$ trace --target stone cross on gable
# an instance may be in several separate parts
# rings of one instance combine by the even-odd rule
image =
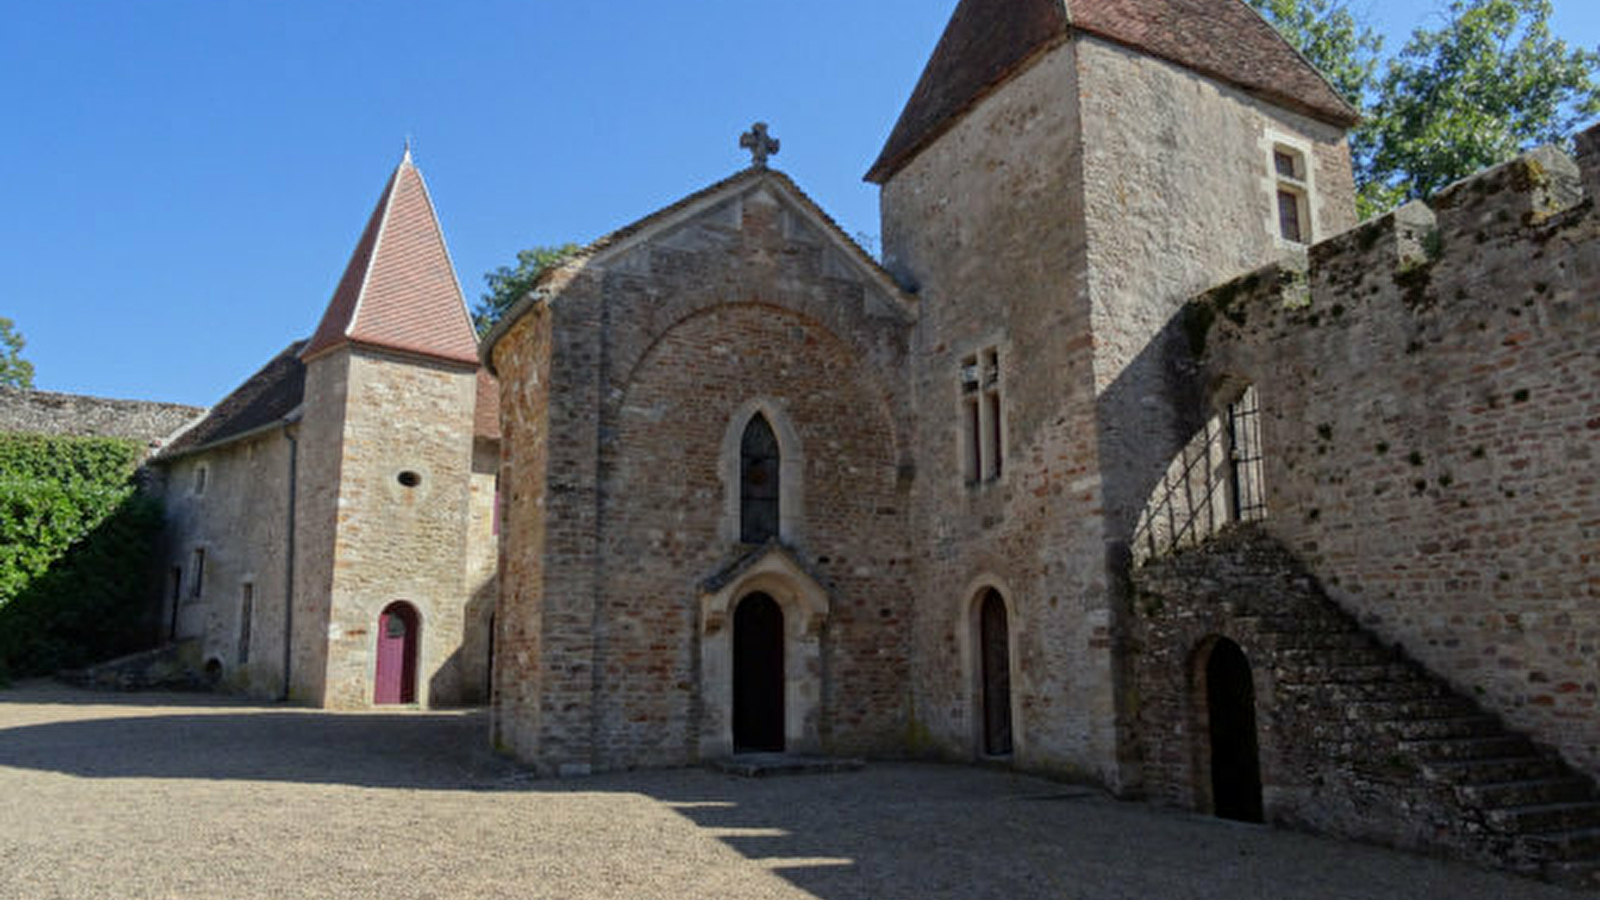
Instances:
[[[761,169],[766,168],[768,157],[779,152],[780,142],[768,135],[768,125],[764,122],[757,122],[752,127],[751,131],[742,135],[739,144],[742,149],[750,150],[752,157],[752,166]]]

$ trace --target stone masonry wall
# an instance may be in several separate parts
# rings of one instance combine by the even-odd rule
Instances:
[[[1312,248],[1306,273],[1286,262],[1214,290],[1193,304],[1184,320],[1191,343],[1203,352],[1202,383],[1217,393],[1253,382],[1260,396],[1269,530],[1304,560],[1337,600],[1374,631],[1591,774],[1600,771],[1600,686],[1594,672],[1600,646],[1600,355],[1600,227],[1592,198],[1580,198],[1580,183],[1596,184],[1600,158],[1585,155],[1581,171],[1561,153],[1545,149],[1449,188],[1426,207],[1414,204]],[[1579,144],[1592,149],[1598,135],[1592,130]]]
[[[901,372],[908,321],[898,298],[876,284],[781,176],[750,175],[710,206],[545,286],[554,299],[521,319],[494,348],[502,385],[503,485],[510,485],[505,525],[495,718],[498,740],[544,771],[561,772],[694,762],[698,757],[709,687],[701,682],[699,606],[704,585],[744,552],[730,523],[726,447],[756,406],[764,404],[800,465],[798,509],[788,509],[784,541],[828,591],[830,610],[822,631],[821,740],[835,752],[894,752],[902,745],[908,702],[904,624],[910,617],[902,476],[906,410]]]
[[[462,676],[460,702],[470,704],[488,702],[491,693],[490,674],[493,651],[493,624],[498,588],[496,572],[500,523],[496,513],[499,460],[498,441],[479,438],[474,442],[464,583],[467,598],[463,622],[463,640],[460,650],[460,665]]]
[[[547,309],[537,307],[517,321],[496,346],[495,363],[499,377],[501,421],[500,475],[503,509],[498,547],[499,594],[494,624],[495,663],[492,673],[491,722],[493,746],[528,761],[541,754],[546,684],[563,671],[553,659],[547,668],[543,638],[545,621],[563,597],[554,595],[551,602],[542,602],[547,554],[553,531],[558,542],[568,521],[563,515],[567,484],[556,490],[551,478],[551,394],[553,346],[552,319]],[[579,702],[576,695],[551,702]]]
[[[1106,518],[1104,551],[1114,587],[1109,603],[1115,634],[1125,611],[1119,596],[1137,516],[1152,485],[1189,432],[1185,402],[1154,402],[1182,396],[1182,382],[1172,362],[1183,347],[1175,347],[1165,326],[1192,294],[1261,264],[1286,244],[1278,230],[1273,150],[1278,144],[1301,151],[1308,166],[1311,235],[1338,233],[1356,221],[1348,150],[1341,128],[1273,107],[1236,89],[1180,67],[1091,37],[1075,40],[1079,84],[1084,200],[1084,240],[1098,440],[1100,511]],[[1126,758],[1129,736],[1118,739]],[[1131,765],[1123,777],[1137,778]]]
[[[350,353],[334,351],[307,362],[302,419],[293,430],[298,449],[295,508],[295,550],[291,666],[291,699],[318,705],[326,703],[327,651],[335,562],[333,551],[340,517],[339,496],[349,379]]]
[[[462,703],[465,683],[481,684],[482,672],[464,673],[460,652],[470,599],[464,584],[472,471],[475,374],[471,369],[360,350],[350,352],[347,405],[344,422],[337,529],[332,548],[334,563],[327,637],[329,644],[325,705],[342,708],[363,707],[372,703],[378,617],[391,602],[406,601],[416,608],[421,618],[417,702],[427,707]],[[400,482],[401,472],[415,473],[421,480],[413,487]]]
[[[109,399],[89,396],[0,387],[0,431],[47,434],[126,438],[141,441],[153,450],[158,448],[179,429],[197,420],[206,410],[184,405],[141,401]]]
[[[914,528],[918,570],[914,657],[917,739],[942,756],[972,760],[981,748],[975,604],[986,587],[997,588],[1006,601],[1010,619],[1014,758],[1019,766],[1117,781],[1107,588],[1097,511],[1100,507],[1084,257],[1083,211],[1075,49],[1069,44],[1047,54],[968,113],[885,184],[881,199],[886,266],[919,288],[921,317],[913,362],[918,414]],[[961,363],[987,346],[999,350],[1003,464],[999,479],[968,484],[963,469]]]
[[[176,638],[200,640],[200,663],[216,661],[226,686],[257,698],[276,698],[282,694],[290,446],[280,429],[168,463],[163,500],[165,508],[162,615],[163,634],[173,620],[172,602],[178,602]],[[249,591],[253,613],[248,630],[248,648],[244,648],[244,595]],[[204,573],[195,572],[195,550],[205,551]],[[203,490],[199,485],[198,470],[205,469]]]
[[[886,265],[920,290],[918,531],[927,535],[917,630],[917,720],[942,752],[971,757],[975,742],[970,606],[980,584],[1001,585],[1013,611],[1018,764],[1085,774],[1117,786],[1138,777],[1122,755],[1113,642],[1126,547],[1139,506],[1185,432],[1177,418],[1163,413],[1175,380],[1163,327],[1192,292],[1262,262],[1276,250],[1270,145],[1280,139],[1305,148],[1312,166],[1317,229],[1336,230],[1354,219],[1347,152],[1339,130],[1271,107],[1203,77],[1089,37],[1078,37],[1044,54],[971,111],[885,185],[882,200]],[[961,359],[984,345],[1001,348],[1005,473],[992,484],[963,484],[957,374]]]

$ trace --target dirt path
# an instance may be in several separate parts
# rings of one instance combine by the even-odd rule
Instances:
[[[0,694],[0,898],[217,898],[807,898],[1074,898],[1430,898],[1515,900],[1577,896],[1544,885],[1366,847],[1117,803],[1087,791],[999,772],[925,765],[873,764],[865,772],[751,781],[695,769],[602,776],[568,781],[533,781],[485,750],[483,713],[334,714],[179,695],[106,696],[36,682]]]

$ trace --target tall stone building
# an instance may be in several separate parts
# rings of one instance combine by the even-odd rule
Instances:
[[[168,512],[163,613],[171,639],[198,641],[209,673],[244,693],[338,707],[388,703],[442,705],[477,702],[486,695],[494,589],[494,501],[498,442],[495,386],[478,366],[475,334],[424,182],[408,151],[385,187],[322,320],[309,339],[291,344],[156,456]]]
[[[1357,115],[1268,24],[1238,0],[962,0],[868,178],[881,188],[883,263],[870,259],[786,176],[765,166],[776,146],[759,126],[743,139],[754,165],[604,238],[549,274],[485,339],[481,356],[499,378],[504,500],[493,700],[494,743],[549,774],[688,763],[762,750],[987,759],[1231,816],[1437,849],[1579,882],[1600,870],[1600,718],[1597,707],[1600,375],[1598,129],[1581,136],[1578,162],[1546,149],[1357,228],[1347,133]]]
[[[784,677],[767,704],[782,709],[783,746],[844,752],[899,751],[914,743],[957,757],[1005,754],[1024,767],[1129,782],[1115,637],[1131,529],[1149,490],[1144,476],[1186,441],[1174,411],[1150,400],[1168,389],[1149,345],[1188,297],[1296,246],[1355,224],[1346,138],[1355,114],[1263,20],[1234,0],[1071,3],[968,0],[960,5],[868,178],[882,187],[883,265],[866,258],[787,177],[758,165],[603,239],[555,276],[489,339],[484,353],[502,379],[508,501],[496,718],[499,741],[550,771],[688,762],[740,747],[740,611],[751,594],[775,602],[783,638],[749,654],[782,656]],[[761,477],[778,483],[776,527],[748,528]],[[775,466],[754,462],[746,445],[766,429]]]

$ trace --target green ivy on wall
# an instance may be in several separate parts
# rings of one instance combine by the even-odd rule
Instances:
[[[85,664],[146,646],[149,638],[150,562],[163,517],[158,502],[137,492],[133,477],[144,450],[138,442],[118,439],[65,437],[24,434],[0,434],[0,678],[41,674]]]

